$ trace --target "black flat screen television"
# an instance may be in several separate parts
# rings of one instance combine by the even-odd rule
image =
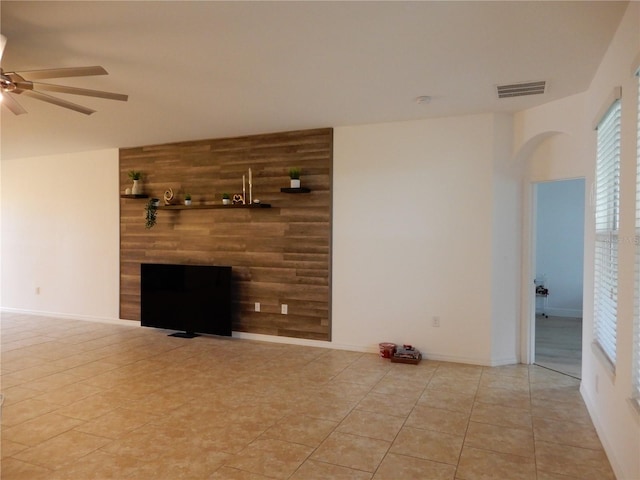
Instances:
[[[158,264],[141,264],[141,326],[161,328],[182,331],[174,336],[194,337],[197,332],[231,337],[231,266]]]

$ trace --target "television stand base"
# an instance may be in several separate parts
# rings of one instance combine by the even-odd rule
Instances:
[[[175,333],[167,335],[169,336],[183,338],[192,338],[199,337],[200,335],[193,332],[177,332]]]

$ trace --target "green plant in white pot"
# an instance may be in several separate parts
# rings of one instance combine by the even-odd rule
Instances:
[[[289,173],[291,188],[300,188],[300,176],[301,172],[300,168],[290,168]]]
[[[192,199],[191,194],[187,193],[185,196],[184,204],[187,206],[190,206],[192,202]]]
[[[223,193],[222,196],[222,201],[223,205],[229,205],[231,202],[230,197],[228,193]]]
[[[143,193],[141,182],[142,175],[140,171],[131,170],[128,173],[129,178],[133,181],[133,185],[131,191],[132,195],[139,195]]]

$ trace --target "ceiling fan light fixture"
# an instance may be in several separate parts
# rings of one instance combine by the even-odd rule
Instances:
[[[6,72],[0,67],[0,93],[7,93],[22,94],[55,105],[88,115],[95,114],[95,110],[44,93],[40,90],[69,94],[87,96],[120,101],[128,101],[128,95],[61,85],[43,83],[35,80],[45,79],[103,75],[109,74],[102,66],[89,66],[87,67],[73,67],[26,71],[22,72]],[[16,115],[23,114],[27,112],[11,95],[7,95],[4,105]],[[6,37],[0,35],[0,59],[3,53],[6,42]]]

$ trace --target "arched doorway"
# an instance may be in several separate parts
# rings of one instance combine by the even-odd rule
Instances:
[[[532,137],[520,147],[514,159],[523,166],[523,213],[521,304],[521,363],[534,363],[536,350],[536,306],[537,301],[535,280],[538,274],[536,266],[537,247],[536,240],[536,231],[538,184],[578,179],[585,185],[586,170],[587,166],[580,159],[580,148],[576,143],[576,139],[569,134],[557,131],[545,131]],[[586,195],[583,188],[582,206],[586,206]],[[581,215],[584,221],[584,207],[580,212],[574,214]],[[584,245],[584,225],[582,231],[582,245]],[[580,344],[578,350],[582,349],[581,340],[577,340]],[[553,280],[547,277],[547,283]],[[558,186],[562,190],[562,182]],[[550,296],[554,294],[550,288]],[[584,285],[582,289],[584,299]]]

